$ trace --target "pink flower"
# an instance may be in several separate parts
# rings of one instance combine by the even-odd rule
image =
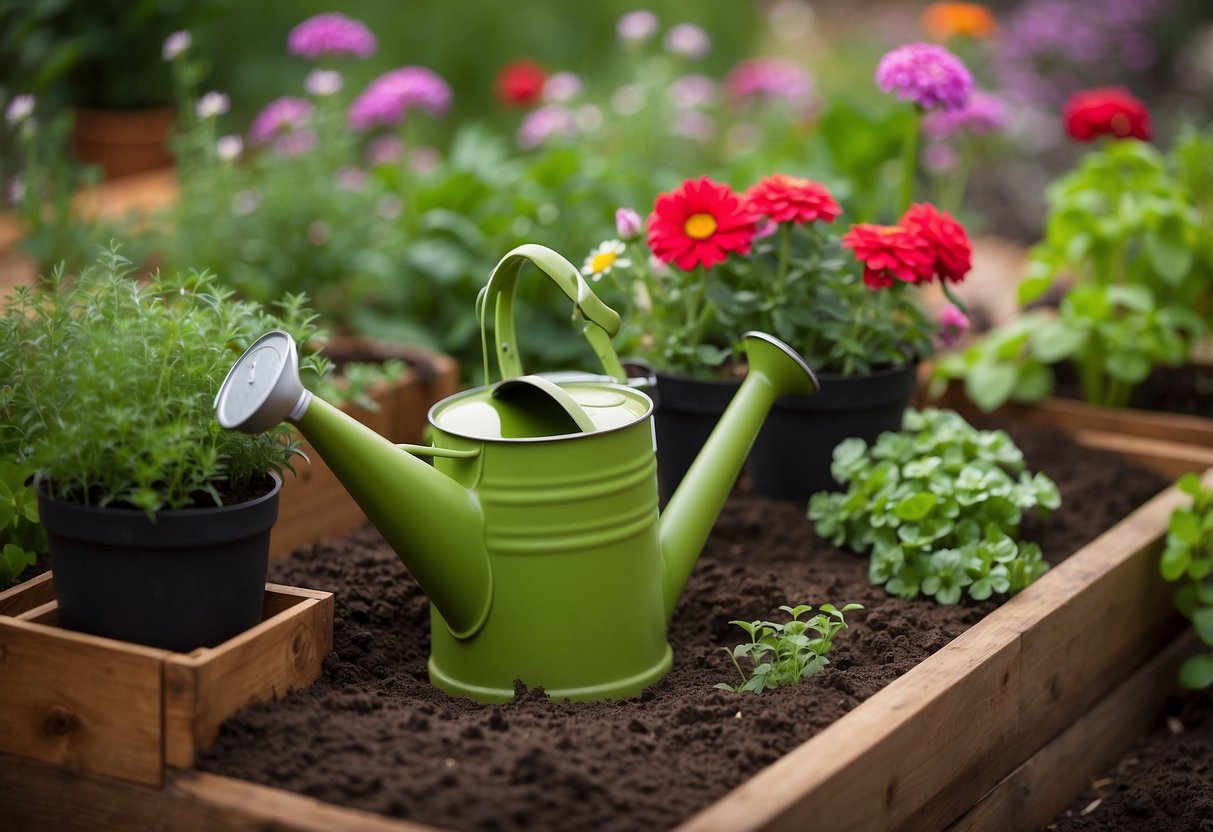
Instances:
[[[579,76],[571,72],[560,72],[547,77],[543,89],[543,97],[545,101],[552,103],[560,103],[568,101],[576,96],[582,91],[583,85]]]
[[[714,80],[702,74],[688,74],[675,80],[669,87],[669,96],[677,109],[690,109],[711,104],[717,99],[717,86]]]
[[[281,97],[269,103],[254,119],[249,130],[249,141],[254,144],[265,144],[277,138],[296,133],[309,124],[312,108],[311,103],[303,99],[294,97]]]
[[[697,59],[706,55],[710,49],[710,40],[704,29],[689,23],[681,23],[669,30],[664,39],[664,47],[670,53],[693,59]]]
[[[170,62],[186,51],[190,47],[191,41],[191,36],[189,32],[184,30],[174,32],[167,37],[162,46],[162,57],[166,62]]]
[[[643,219],[634,209],[623,207],[616,210],[615,217],[617,232],[620,238],[626,241],[637,238],[643,230]]]
[[[330,12],[314,16],[297,25],[288,35],[288,50],[291,54],[313,59],[327,56],[336,57],[350,55],[360,58],[367,58],[375,53],[377,46],[375,37],[364,24],[337,12]]]
[[[333,95],[340,91],[343,85],[343,75],[334,70],[313,69],[306,78],[304,86],[307,92],[312,95],[318,97]]]
[[[724,82],[731,100],[742,104],[760,100],[781,100],[793,103],[804,103],[810,96],[813,80],[808,72],[792,61],[774,58],[756,58],[738,63],[729,73]]]
[[[658,19],[652,12],[645,10],[638,10],[623,15],[616,24],[616,31],[619,38],[624,41],[637,43],[649,40],[656,33],[658,26]]]
[[[352,129],[363,133],[377,125],[390,126],[402,123],[409,108],[421,109],[433,116],[444,116],[450,105],[452,96],[450,88],[437,74],[423,67],[407,66],[389,72],[374,80],[350,107],[349,118]]]
[[[924,117],[922,124],[922,132],[928,137],[934,139],[944,139],[962,132],[974,135],[984,135],[1001,129],[1006,125],[1007,119],[1006,106],[1003,100],[997,96],[981,90],[974,90],[965,104],[957,110],[933,110]]]
[[[941,343],[946,347],[951,347],[970,329],[971,321],[956,305],[948,304],[940,312],[938,321],[940,329],[939,334]]]
[[[934,44],[912,43],[895,49],[884,55],[878,65],[875,77],[878,85],[885,93],[895,93],[899,99],[912,101],[925,110],[937,109],[956,110],[964,106],[972,90],[973,80],[969,70],[959,58],[943,47]]]
[[[369,165],[378,165],[394,163],[400,160],[403,154],[403,141],[396,135],[383,135],[375,138],[368,143],[366,151],[366,158]]]
[[[565,108],[557,105],[547,105],[531,112],[524,119],[518,130],[517,139],[519,146],[525,150],[534,150],[555,136],[567,136],[575,134],[576,128],[572,112]]]

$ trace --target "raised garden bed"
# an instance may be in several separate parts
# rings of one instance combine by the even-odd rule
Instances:
[[[217,646],[183,654],[70,631],[59,627],[52,572],[48,572],[0,594],[0,734],[0,752],[60,765],[64,768],[159,787],[167,766],[190,768],[199,750],[213,742],[224,719],[256,700],[281,696],[316,679],[332,644],[333,594],[267,583],[261,624]]]
[[[953,607],[895,601],[867,584],[865,561],[815,541],[800,505],[736,496],[721,519],[676,616],[671,634],[677,657],[671,676],[636,700],[588,705],[554,704],[534,692],[505,707],[448,699],[425,682],[426,600],[370,529],[272,564],[274,575],[338,590],[336,650],[317,685],[272,706],[255,706],[227,723],[218,745],[199,761],[210,773],[174,773],[163,789],[126,795],[150,818],[171,810],[185,829],[219,817],[231,828],[255,828],[272,817],[284,828],[351,827],[429,829],[364,811],[414,818],[445,828],[610,828],[765,829],[804,828],[806,818],[823,818],[830,828],[943,828],[1071,726],[1179,630],[1154,562],[1176,495],[1167,490],[999,609],[990,603]],[[753,698],[711,690],[733,671],[721,648],[738,640],[728,618],[769,616],[782,601],[858,601],[868,607],[839,638],[831,669],[806,684]],[[1067,503],[1056,523],[1024,529],[1056,557],[1072,551],[1161,487],[1162,480],[1064,442],[1045,444],[1033,431],[1020,437],[1031,460],[1057,479]],[[17,816],[53,821],[73,816],[97,784],[65,780],[57,769],[2,758],[0,784],[20,784]],[[51,806],[45,796],[57,790],[67,796]]]

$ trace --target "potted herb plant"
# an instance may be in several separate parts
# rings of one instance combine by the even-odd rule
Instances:
[[[233,357],[264,328],[280,325],[302,340],[313,336],[312,317],[299,296],[285,300],[277,316],[252,303],[235,300],[212,274],[199,273],[135,280],[132,267],[114,244],[74,279],[58,269],[40,286],[18,288],[3,310],[0,417],[8,427],[0,441],[0,458],[23,461],[33,473],[28,485],[37,491],[38,516],[46,534],[62,624],[94,634],[181,651],[217,644],[260,621],[271,527],[276,519],[282,472],[296,452],[296,441],[283,429],[256,438],[222,431],[212,417],[212,399]],[[311,373],[324,374],[327,362],[315,355],[304,360]]]
[[[764,495],[805,500],[814,492],[838,487],[829,473],[832,448],[850,436],[872,441],[883,431],[897,429],[915,387],[917,362],[930,353],[937,327],[919,305],[914,288],[934,280],[958,283],[970,269],[971,248],[965,229],[949,215],[928,204],[913,204],[895,225],[856,224],[841,236],[827,228],[843,211],[826,186],[813,181],[774,174],[741,193],[706,178],[685,182],[679,190],[659,196],[648,222],[647,251],[628,252],[629,244],[641,249],[639,223],[620,223],[621,240],[605,242],[587,261],[584,272],[597,277],[623,266],[637,273],[635,326],[644,329],[636,344],[658,370],[658,441],[667,489],[674,487],[733,391],[727,376],[735,342],[749,328],[770,332],[800,352],[818,375],[822,390],[814,396],[784,398],[776,404],[749,457],[753,488]]]

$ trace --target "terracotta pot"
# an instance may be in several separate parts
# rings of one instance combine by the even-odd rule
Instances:
[[[73,131],[73,145],[78,160],[83,163],[100,165],[103,169],[106,180],[171,166],[174,160],[168,146],[168,140],[175,117],[174,108],[161,108],[142,110],[113,110],[76,107]]]

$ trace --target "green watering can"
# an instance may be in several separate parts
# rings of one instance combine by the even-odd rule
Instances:
[[[524,244],[503,257],[477,300],[488,381],[487,316],[493,315],[496,355],[503,380],[448,397],[429,410],[433,447],[394,444],[301,387],[294,339],[279,330],[260,337],[232,367],[215,400],[220,425],[256,434],[286,419],[295,424],[397,553],[431,600],[430,681],[449,693],[491,703],[511,700],[517,679],[558,699],[594,700],[635,695],[667,674],[673,663],[666,630],[682,590],[770,407],[782,395],[815,393],[818,381],[800,356],[769,334],[749,333],[745,339],[749,372],[719,423],[659,519],[652,399],[630,386],[609,339],[619,329],[620,317],[596,297],[574,266],[549,248]],[[580,374],[546,377],[522,373],[513,315],[515,279],[528,261],[544,273],[569,297],[609,378]]]

